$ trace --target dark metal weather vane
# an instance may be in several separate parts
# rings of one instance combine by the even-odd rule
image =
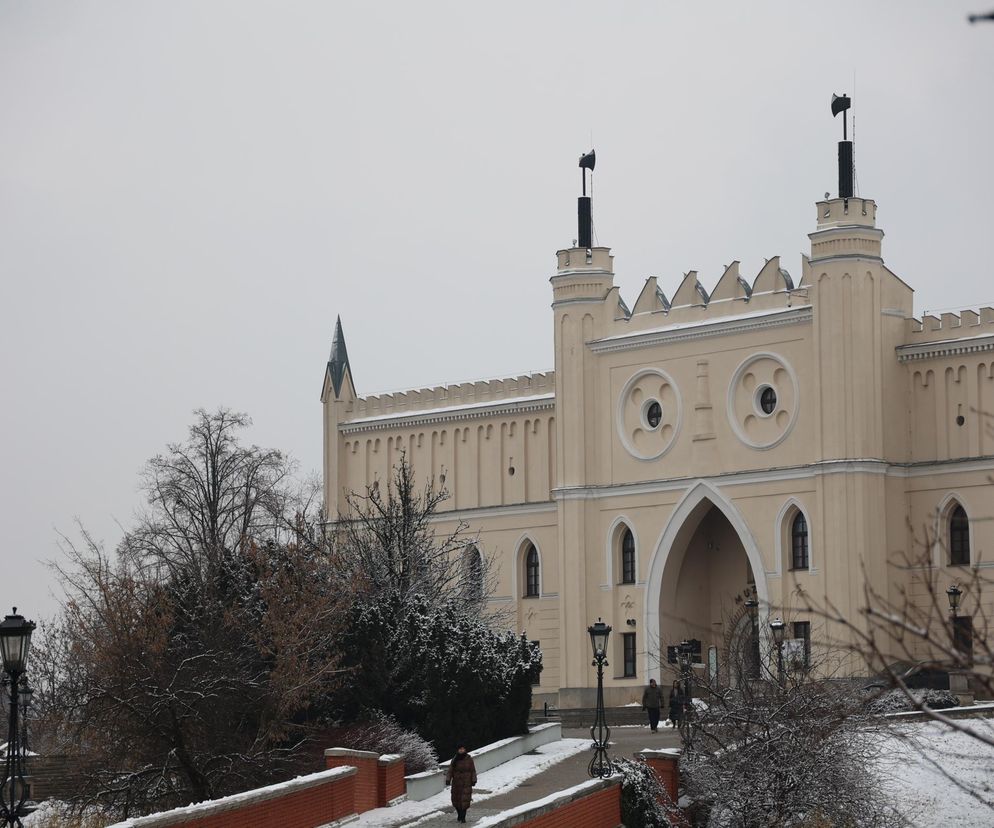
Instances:
[[[578,166],[581,170],[582,184],[582,194],[578,201],[578,248],[590,248],[592,244],[592,199],[587,194],[587,170],[592,175],[595,166],[596,158],[595,151],[593,150],[580,157]]]
[[[831,109],[834,118],[841,113],[843,117],[843,139],[838,145],[839,179],[839,197],[845,199],[851,198],[853,194],[853,142],[848,140],[847,127],[848,116],[847,112],[851,106],[851,98],[844,93],[840,96],[832,94]]]

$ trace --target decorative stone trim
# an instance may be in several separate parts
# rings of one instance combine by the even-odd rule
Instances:
[[[557,507],[554,501],[538,501],[533,503],[519,503],[442,511],[438,512],[431,517],[430,522],[444,521],[456,518],[468,521],[485,518],[510,515],[537,514],[555,511]]]
[[[898,477],[916,477],[948,473],[973,471],[986,472],[994,471],[994,455],[981,458],[967,458],[945,461],[930,461],[918,463],[891,463],[877,459],[827,460],[814,463],[777,469],[730,472],[711,476],[705,479],[715,485],[739,485],[807,479],[829,474],[871,474]],[[552,490],[555,501],[580,500],[684,490],[702,478],[685,476],[681,477],[624,484],[562,487]]]
[[[622,389],[616,407],[616,431],[623,446],[631,456],[641,461],[652,461],[664,456],[675,443],[681,429],[683,406],[679,388],[669,374],[658,368],[643,368],[631,376]],[[654,402],[660,410],[660,421],[653,427],[645,422],[645,406]],[[658,385],[658,390],[645,391],[645,385]],[[639,434],[644,444],[640,447],[634,440]]]
[[[994,334],[987,334],[978,336],[967,337],[916,344],[898,346],[896,350],[899,362],[903,363],[942,357],[994,351]]]
[[[767,450],[780,445],[789,435],[797,420],[800,405],[799,386],[794,368],[783,356],[770,352],[758,352],[752,354],[739,364],[729,384],[726,403],[728,421],[734,433],[742,443],[754,449]],[[749,389],[743,382],[754,367],[765,363],[777,366],[771,378],[782,370],[786,374],[779,383],[772,378],[766,383],[753,379],[760,384],[754,389]],[[776,394],[777,409],[768,415],[759,410],[754,394],[762,387],[772,388]],[[752,427],[762,429],[761,434],[749,435],[750,420],[754,421]]]
[[[751,330],[766,329],[811,322],[814,310],[808,304],[796,307],[781,308],[685,323],[676,323],[664,327],[614,336],[588,342],[588,347],[595,353],[625,351],[709,337],[736,334]]]
[[[398,427],[418,426],[475,419],[497,415],[509,415],[544,410],[552,410],[555,406],[555,394],[544,394],[534,396],[493,401],[412,412],[402,412],[359,419],[341,423],[338,428],[339,432],[345,434],[374,431]]]

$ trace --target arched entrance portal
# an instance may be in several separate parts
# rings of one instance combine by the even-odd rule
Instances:
[[[762,633],[769,597],[762,560],[755,542],[740,514],[716,489],[702,482],[689,491],[676,507],[650,564],[646,613],[647,644],[650,650],[647,673],[659,678],[666,661],[666,647],[687,639],[699,639],[706,671],[708,647],[715,646],[719,654],[719,669],[727,679],[731,678],[723,661],[728,645],[746,638],[751,640],[754,626]],[[756,597],[760,607],[751,614],[744,605],[748,597]]]

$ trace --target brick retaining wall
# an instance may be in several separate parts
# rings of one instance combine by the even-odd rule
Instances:
[[[318,828],[355,814],[355,786],[357,771],[351,766],[324,771],[263,788],[143,817],[137,817],[118,823],[111,828],[213,828],[268,828],[277,824],[283,828]]]
[[[378,767],[379,753],[349,749],[348,748],[328,748],[325,752],[326,768],[353,767],[357,770],[355,789],[355,807],[356,813],[362,813],[377,807],[379,802],[378,789]]]
[[[621,786],[620,775],[606,779],[592,780],[528,804],[479,820],[476,828],[511,828],[515,826],[526,826],[530,828],[618,828],[621,824]]]
[[[385,755],[379,757],[377,765],[377,801],[378,807],[384,807],[405,794],[406,790],[404,757],[400,755]]]

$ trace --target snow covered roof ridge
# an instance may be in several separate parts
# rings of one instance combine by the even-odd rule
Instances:
[[[347,421],[378,417],[420,414],[443,408],[452,409],[484,403],[495,403],[543,396],[555,393],[555,375],[553,370],[510,377],[450,384],[358,398],[351,407],[347,415]]]

